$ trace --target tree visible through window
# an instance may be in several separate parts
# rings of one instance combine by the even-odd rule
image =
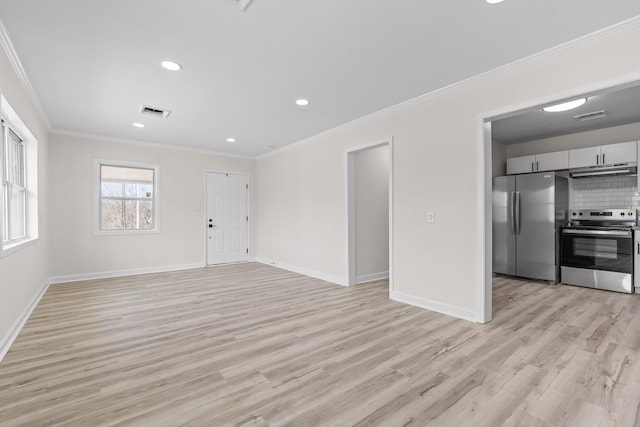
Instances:
[[[100,231],[119,230],[155,230],[154,218],[155,202],[155,168],[120,166],[101,164],[100,169]]]

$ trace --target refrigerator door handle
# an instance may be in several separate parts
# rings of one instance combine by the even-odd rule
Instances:
[[[515,221],[516,235],[520,235],[520,192],[516,191],[515,194],[516,198],[515,209]]]
[[[515,192],[513,191],[511,192],[510,207],[510,211],[509,216],[511,224],[511,228],[513,235],[516,235],[515,216],[515,202],[516,204],[515,196]]]

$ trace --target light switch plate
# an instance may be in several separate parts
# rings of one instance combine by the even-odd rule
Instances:
[[[427,212],[427,222],[430,223],[435,223],[435,217],[434,212]]]

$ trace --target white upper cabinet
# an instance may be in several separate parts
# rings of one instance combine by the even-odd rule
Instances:
[[[637,161],[637,144],[636,140],[631,142],[620,143],[601,146],[601,164],[607,165]]]
[[[598,166],[600,163],[600,145],[595,147],[591,147],[578,149],[574,149],[569,151],[569,167],[574,168],[594,166]]]
[[[530,173],[535,171],[535,155],[534,155],[520,157],[510,158],[507,159],[507,174],[510,175],[515,174]]]
[[[560,152],[545,153],[536,155],[536,171],[548,171],[568,169],[569,165],[569,151],[558,151]]]
[[[507,175],[578,168],[611,165],[638,161],[638,156],[640,153],[640,141],[627,142],[562,151],[510,158],[507,159]],[[638,183],[640,189],[640,175],[639,173]]]
[[[561,151],[559,152],[545,153],[541,154],[511,158],[507,159],[507,175],[547,171],[568,169],[568,151]]]
[[[635,141],[629,142],[592,147],[570,150],[569,155],[569,167],[574,168],[609,165],[637,161],[637,144]]]

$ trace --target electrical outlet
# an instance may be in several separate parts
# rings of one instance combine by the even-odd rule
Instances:
[[[427,222],[430,223],[435,223],[435,217],[434,212],[427,212]]]

